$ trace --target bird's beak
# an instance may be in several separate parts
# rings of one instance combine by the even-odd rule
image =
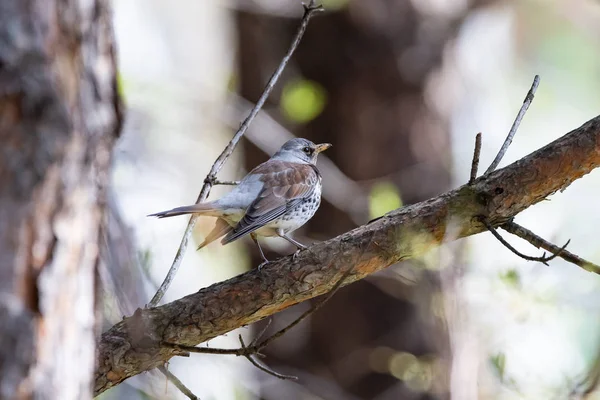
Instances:
[[[317,144],[315,150],[317,154],[322,152],[326,150],[331,147],[332,147],[332,144],[328,143]]]

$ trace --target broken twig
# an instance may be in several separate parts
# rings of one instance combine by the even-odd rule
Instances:
[[[158,370],[165,375],[168,380],[173,383],[176,388],[178,389],[186,396],[191,400],[199,400],[199,398],[192,393],[190,389],[189,389],[173,374],[164,366],[159,366]]]
[[[469,182],[467,183],[471,186],[477,177],[478,170],[481,150],[482,140],[482,134],[480,131],[476,136],[474,152],[471,169]]]
[[[494,171],[497,167],[501,161],[508,149],[518,129],[525,114],[534,98],[535,93],[539,85],[540,79],[539,75],[536,75],[529,91],[526,96],[506,139],[505,140],[500,150],[491,164],[485,172],[484,175],[488,174]]]

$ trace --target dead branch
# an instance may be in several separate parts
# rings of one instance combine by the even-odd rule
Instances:
[[[225,185],[234,186],[239,184],[239,181],[222,181],[214,179],[211,183],[213,185]]]
[[[322,6],[315,4],[314,0],[311,0],[308,5],[304,5],[304,14],[297,32],[287,52],[266,85],[261,96],[223,151],[215,161],[204,181],[204,184],[196,201],[198,203],[205,201],[210,193],[211,187],[217,183],[216,176],[234,150],[237,145],[264,104],[291,58],[301,40],[312,17],[319,12],[323,11]],[[158,304],[168,289],[178,270],[186,250],[197,219],[197,215],[192,215],[185,230],[179,247],[177,251],[173,262],[163,282],[147,306],[152,308]],[[225,184],[233,184],[229,182]]]
[[[159,371],[164,374],[167,379],[174,384],[175,387],[179,390],[187,397],[191,400],[200,400],[197,396],[193,394],[193,392],[183,384],[179,378],[172,373],[163,365],[158,367]]]
[[[525,114],[534,98],[535,93],[539,85],[540,79],[539,75],[536,75],[533,82],[531,87],[526,96],[522,105],[510,130],[508,135],[503,144],[500,150],[491,164],[485,172],[484,175],[488,174],[495,170],[501,161],[508,149],[516,133]]]
[[[482,134],[481,132],[476,135],[475,147],[474,150],[474,154],[472,160],[472,164],[471,168],[470,177],[468,184],[471,185],[473,184],[477,177],[480,157],[482,141]]]
[[[248,351],[245,351],[244,357],[253,365],[260,370],[275,377],[279,379],[286,380],[295,380],[299,379],[295,376],[281,374],[277,372],[259,364]],[[239,335],[239,339],[241,347],[241,349],[246,349],[245,344],[241,335]]]
[[[545,252],[540,257],[532,256],[528,256],[522,253],[517,250],[500,235],[493,226],[489,223],[485,217],[480,217],[480,221],[484,224],[490,233],[508,249],[513,253],[523,259],[529,261],[535,261],[540,262],[546,265],[549,265],[548,262],[557,257],[562,253],[570,242],[570,240],[561,248],[557,248],[556,252],[550,256],[546,256]]]
[[[527,241],[537,248],[542,248],[555,254],[559,257],[584,269],[593,273],[600,274],[600,266],[586,260],[574,254],[563,248],[562,249],[540,237],[531,231],[511,221],[499,226],[504,230],[517,236]]]
[[[507,137],[498,153],[493,161],[486,171],[484,175],[494,171],[507,151],[516,133],[525,114],[533,100],[536,91],[539,85],[540,79],[539,75],[536,75],[512,126]],[[549,266],[547,262],[559,256],[565,249],[570,242],[570,240],[561,248],[557,248],[553,255],[547,257],[545,252],[540,257],[525,255],[517,250],[499,234],[493,225],[489,222],[485,216],[482,215],[478,217],[481,223],[483,223],[491,234],[503,245],[513,253],[523,259],[529,261],[537,261]],[[477,176],[477,172],[481,148],[481,132],[476,137],[476,141],[469,183],[467,184],[472,185]]]
[[[440,245],[445,239],[447,230],[452,230],[454,239],[470,236],[487,230],[477,217],[483,215],[493,227],[506,223],[523,210],[566,188],[574,181],[600,165],[600,115],[535,152],[504,168],[478,178],[472,185],[466,185],[426,201],[393,211],[378,219],[327,241],[313,245],[294,259],[290,256],[284,257],[264,267],[261,271],[253,270],[203,289],[196,293],[162,306],[139,311],[132,317],[126,318],[103,334],[98,346],[98,367],[96,371],[95,390],[98,394],[132,376],[162,365],[179,351],[160,345],[164,342],[193,346],[242,326],[255,322],[293,305],[329,291],[347,268],[352,267],[352,271],[343,284],[348,284],[400,261],[418,256]]]

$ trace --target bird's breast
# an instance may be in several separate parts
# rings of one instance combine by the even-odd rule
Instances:
[[[321,188],[320,181],[317,187],[310,196],[304,199],[303,201],[291,208],[279,218],[271,222],[265,226],[265,233],[267,233],[268,229],[275,230],[280,229],[287,233],[295,230],[301,227],[313,217],[320,205],[321,197]],[[265,235],[258,233],[263,236],[274,236],[272,235]]]

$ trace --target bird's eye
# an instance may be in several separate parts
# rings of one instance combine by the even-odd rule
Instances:
[[[311,154],[312,153],[312,149],[309,147],[305,147],[301,150],[307,154]]]

